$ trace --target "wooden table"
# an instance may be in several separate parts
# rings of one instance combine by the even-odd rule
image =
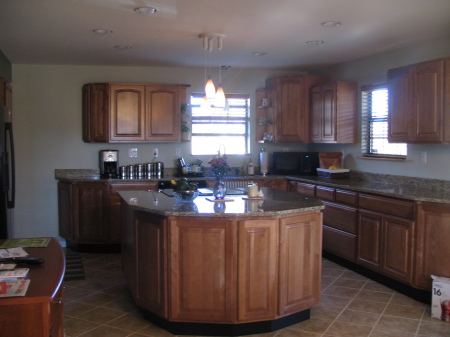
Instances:
[[[0,298],[0,336],[5,337],[64,337],[63,310],[63,288],[62,283],[65,271],[65,256],[61,246],[55,238],[52,238],[48,246],[44,248],[25,248],[30,257],[45,258],[46,262],[40,265],[20,265],[30,269],[28,277],[30,280],[30,285],[25,296]]]

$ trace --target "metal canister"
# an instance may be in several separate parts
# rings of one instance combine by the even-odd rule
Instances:
[[[161,162],[155,162],[154,165],[154,172],[157,178],[160,178],[164,176],[164,164]]]
[[[135,177],[138,178],[144,178],[145,176],[145,166],[142,164],[136,164],[134,165],[134,169]]]
[[[151,178],[154,174],[154,172],[153,163],[147,163],[145,164],[146,168],[146,174],[148,178]]]
[[[119,177],[122,178],[122,179],[127,177],[126,174],[125,166],[120,166],[119,169]]]
[[[133,178],[134,176],[134,174],[133,165],[129,165],[125,166],[125,174],[127,178]]]

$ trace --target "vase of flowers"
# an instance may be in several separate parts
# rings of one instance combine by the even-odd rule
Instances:
[[[216,182],[214,186],[213,193],[215,199],[224,199],[226,192],[226,188],[225,184],[224,179],[225,174],[230,170],[230,168],[226,160],[227,159],[225,154],[222,155],[219,150],[219,154],[208,162],[210,165],[210,169],[216,178]]]

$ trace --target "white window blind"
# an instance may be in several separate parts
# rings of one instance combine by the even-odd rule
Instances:
[[[213,106],[207,109],[202,106],[203,98],[204,94],[191,94],[192,128],[191,143],[193,155],[216,155],[221,144],[225,144],[226,154],[244,154],[248,153],[249,139],[249,112],[250,96],[243,94],[227,94],[226,99],[227,103],[225,108],[218,108]]]
[[[386,85],[371,85],[362,87],[362,152],[364,156],[392,157],[402,159],[407,155],[407,145],[403,143],[388,143],[388,91]]]

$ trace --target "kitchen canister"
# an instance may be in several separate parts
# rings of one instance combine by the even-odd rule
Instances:
[[[268,154],[265,150],[265,148],[262,148],[260,154],[260,172],[262,175],[266,175],[267,174],[269,170],[268,169],[269,161]]]

